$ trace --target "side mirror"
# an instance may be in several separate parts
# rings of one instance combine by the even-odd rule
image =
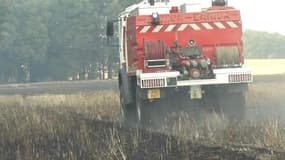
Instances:
[[[107,28],[106,33],[107,37],[111,37],[114,36],[114,23],[112,21],[108,21],[107,24]]]

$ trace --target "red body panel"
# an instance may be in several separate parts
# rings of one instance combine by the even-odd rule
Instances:
[[[173,48],[176,40],[178,43],[179,47],[189,47],[189,40],[196,40],[196,45],[202,47],[202,54],[211,59],[212,64],[216,64],[215,55],[215,48],[219,46],[237,46],[240,51],[240,62],[243,63],[243,57],[242,53],[243,49],[242,36],[242,26],[240,16],[240,11],[229,7],[213,7],[206,11],[194,13],[175,13],[160,15],[160,25],[152,25],[152,16],[137,16],[129,17],[127,21],[127,43],[129,72],[133,72],[139,69],[144,71],[142,72],[155,72],[160,70],[158,69],[146,69],[144,66],[144,41],[163,40],[169,48]]]

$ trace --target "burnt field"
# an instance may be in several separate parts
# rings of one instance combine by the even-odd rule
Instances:
[[[279,75],[278,77],[266,76],[256,77],[256,83],[250,85],[247,97],[247,113],[245,122],[233,122],[215,113],[199,112],[205,118],[198,121],[192,118],[191,114],[179,113],[173,115],[163,123],[161,128],[155,129],[146,129],[126,128],[120,124],[119,107],[119,100],[115,85],[107,90],[101,91],[111,86],[108,81],[107,86],[100,82],[101,88],[94,93],[89,91],[82,93],[33,94],[17,95],[0,95],[0,159],[6,160],[22,159],[26,160],[35,159],[72,159],[94,159],[111,160],[116,159],[120,160],[131,159],[218,159],[240,159],[245,160],[258,159],[262,160],[273,159],[285,159],[285,126],[284,122],[285,108],[283,100],[285,96],[285,85],[284,76]]]

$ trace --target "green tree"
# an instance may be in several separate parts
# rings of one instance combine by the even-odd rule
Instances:
[[[47,63],[49,70],[49,74],[55,79],[66,79],[67,76],[73,75],[77,72],[83,70],[84,66],[90,64],[97,58],[94,54],[96,53],[96,49],[95,45],[97,40],[95,35],[99,27],[96,17],[98,16],[96,10],[96,6],[87,0],[75,1],[65,1],[53,0],[50,9],[50,11],[52,14],[50,18],[48,26],[49,32],[50,44],[48,50],[48,54]]]
[[[285,50],[285,36],[275,33],[260,32],[256,31],[248,30],[244,33],[245,56],[249,58],[285,58],[285,54],[284,56]]]
[[[106,39],[105,32],[107,19],[116,19],[118,15],[124,8],[142,0],[108,0],[104,1],[96,0],[0,0],[0,81],[4,82],[24,80],[31,75],[31,80],[35,81],[52,80],[66,80],[67,77],[88,71],[89,73],[91,67],[93,72],[109,70],[112,71],[118,62],[118,48],[113,48],[106,45]],[[247,51],[254,54],[256,51],[246,48]],[[251,36],[244,39],[251,41]]]
[[[2,70],[7,80],[12,81],[16,81],[19,77],[20,73],[24,73],[25,78],[29,79],[30,73],[30,69],[21,68],[21,66],[26,66],[30,68],[32,63],[36,62],[40,62],[44,61],[47,48],[48,44],[47,29],[45,23],[46,22],[45,18],[45,0],[25,0],[27,1],[16,0],[10,1],[11,6],[9,12],[7,16],[7,21],[3,25],[3,29],[5,33],[1,42],[0,55],[2,60],[1,64],[5,70]]]
[[[7,16],[9,9],[9,4],[10,4],[8,0],[0,0],[0,26],[7,20]],[[0,28],[1,30],[1,26]]]

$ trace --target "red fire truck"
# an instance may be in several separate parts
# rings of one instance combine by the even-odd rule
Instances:
[[[212,6],[205,9],[199,1],[183,0],[145,0],[140,3],[131,6],[127,8],[121,13],[116,21],[111,21],[107,23],[107,36],[113,36],[114,32],[114,23],[117,22],[119,27],[118,33],[119,41],[120,68],[119,73],[119,80],[121,111],[125,122],[137,124],[147,124],[155,122],[157,117],[164,117],[171,110],[178,110],[185,108],[210,106],[214,109],[220,111],[230,118],[239,118],[243,116],[245,111],[245,94],[248,87],[248,83],[252,82],[253,78],[250,70],[243,67],[244,62],[242,32],[242,24],[240,11],[232,7],[228,6],[226,0],[212,0]]]

